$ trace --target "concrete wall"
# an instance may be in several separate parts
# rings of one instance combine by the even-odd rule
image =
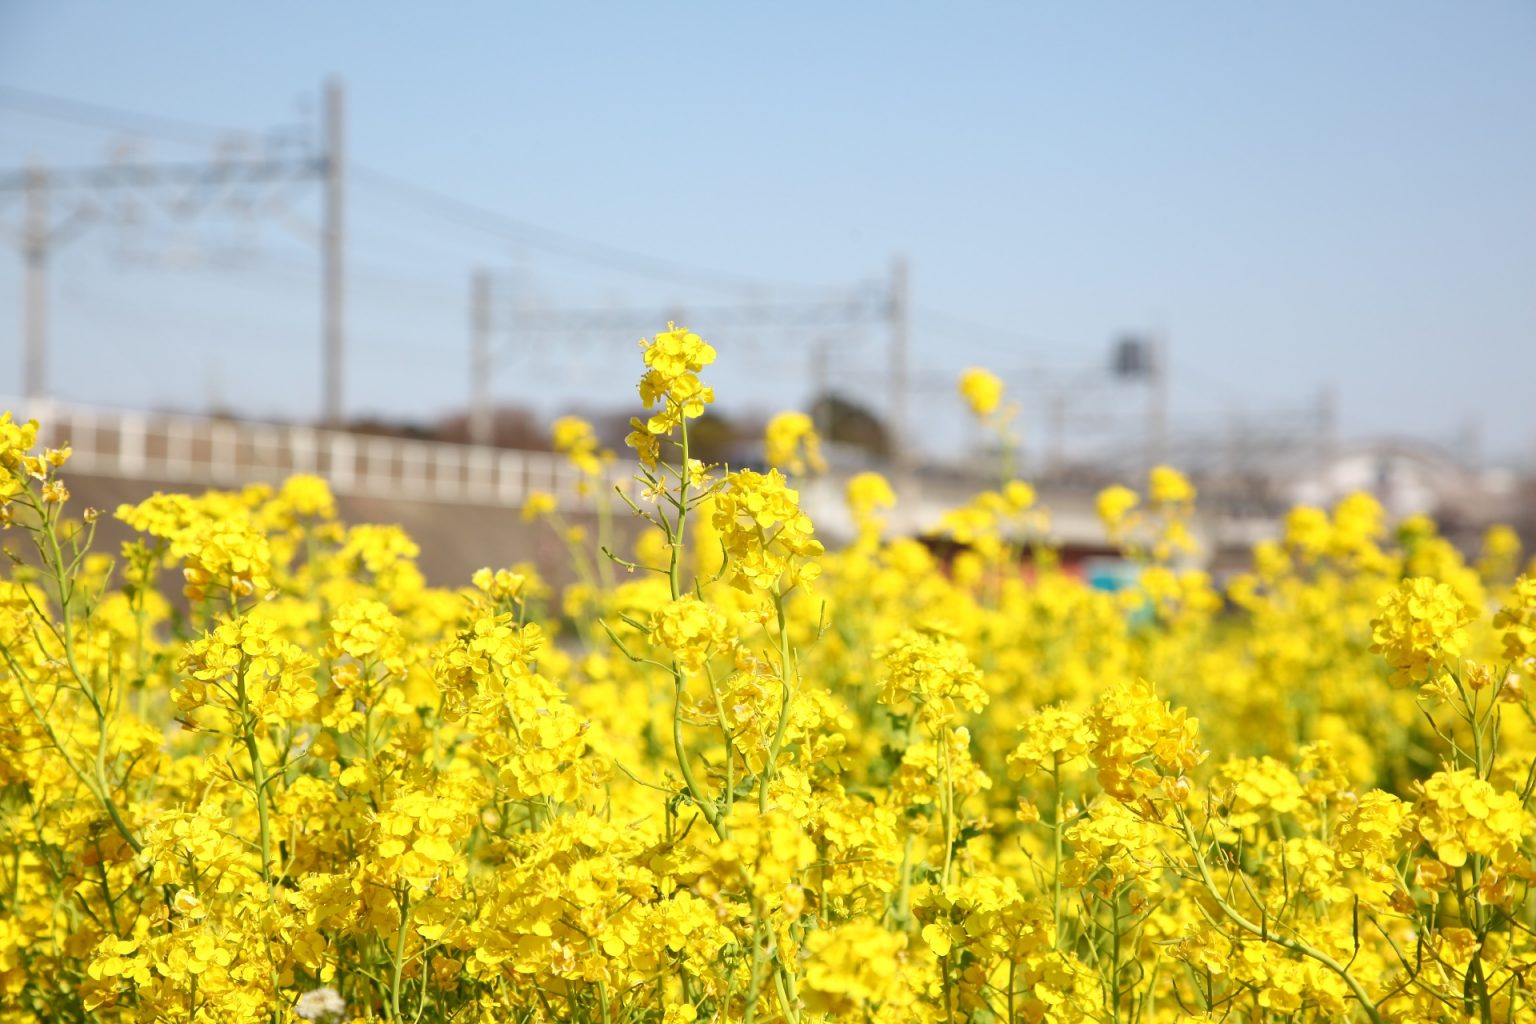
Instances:
[[[566,582],[572,575],[565,546],[546,521],[525,522],[516,510],[486,506],[417,502],[366,497],[338,497],[338,516],[350,526],[361,523],[396,524],[405,529],[422,549],[418,561],[429,582],[441,586],[467,585],[470,575],[481,566],[502,567],[525,561],[534,563],[548,580]],[[127,480],[73,474],[66,471],[64,477],[71,491],[70,510],[76,516],[87,507],[98,507],[104,513],[99,523],[95,551],[115,553],[122,542],[135,534],[111,514],[122,503],[136,503],[156,493],[199,493],[204,489],[149,481]],[[634,533],[631,513],[622,507],[614,513],[615,524],[626,545]],[[595,516],[576,514],[567,519],[587,527],[595,545]]]

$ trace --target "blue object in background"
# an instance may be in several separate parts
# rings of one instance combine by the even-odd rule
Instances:
[[[1139,578],[1140,568],[1137,564],[1121,558],[1096,558],[1086,560],[1083,565],[1083,578],[1094,589],[1113,593],[1133,587]]]

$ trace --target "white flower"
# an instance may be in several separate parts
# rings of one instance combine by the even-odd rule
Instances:
[[[295,1004],[295,1013],[306,1020],[320,1020],[330,1017],[340,1017],[345,1014],[346,1004],[338,992],[332,987],[323,987],[301,994]]]

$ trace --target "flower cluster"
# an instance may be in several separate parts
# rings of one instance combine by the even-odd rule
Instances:
[[[664,604],[653,613],[651,632],[652,641],[667,652],[690,672],[699,672],[714,650],[728,644],[730,637],[725,618],[719,611],[692,595],[684,595],[678,599]]]
[[[791,411],[777,414],[766,425],[764,439],[764,458],[770,466],[778,467],[793,475],[799,476],[808,472],[823,472],[827,468],[820,449],[820,440],[811,417],[801,412]]]
[[[556,420],[552,427],[552,440],[555,450],[565,454],[582,475],[584,486],[589,486],[590,481],[603,477],[606,466],[613,461],[613,453],[602,448],[591,424],[580,417],[568,415]]]
[[[979,368],[972,368],[965,371],[959,379],[959,391],[974,415],[979,419],[985,419],[993,415],[1000,407],[1004,393],[1004,385],[1000,378],[985,369]]]
[[[714,390],[699,379],[698,372],[715,361],[715,349],[693,332],[669,324],[668,330],[641,344],[647,369],[637,386],[645,408],[657,410],[644,421],[637,418],[631,421],[632,431],[626,440],[647,467],[654,469],[660,457],[660,438],[668,436],[684,421],[702,416],[706,406],[714,401]]]
[[[182,678],[174,694],[177,705],[184,713],[192,714],[203,708],[214,708],[226,714],[252,715],[270,721],[299,720],[315,703],[314,682],[311,675],[317,661],[302,648],[279,635],[276,621],[265,615],[249,615],[223,622],[201,638],[189,644],[180,665]]]
[[[1167,466],[1096,504],[1125,570],[1111,593],[1064,566],[1033,488],[1010,469],[920,541],[881,522],[898,497],[884,477],[863,473],[847,483],[853,542],[829,552],[782,471],[703,467],[688,453],[688,425],[714,396],[697,375],[716,355],[698,336],[672,328],[647,343],[634,445],[641,457],[632,533],[599,520],[595,545],[540,500],[530,502],[573,548],[571,572],[485,567],[451,588],[430,585],[399,526],[341,524],[323,479],[147,499],[117,512],[134,536],[115,559],[91,548],[90,513],[71,519],[68,449],[37,425],[0,416],[0,510],[22,551],[0,570],[0,1022],[457,1021],[822,1024],[994,1022],[1516,1022],[1531,1018],[1536,950],[1535,574],[1506,530],[1469,559],[1422,517],[1395,524],[1370,496],[1295,511],[1230,579],[1197,564],[1195,483]],[[811,467],[808,423],[791,415],[770,430],[770,457],[794,474]],[[585,479],[608,471],[590,426],[568,417],[553,435]],[[998,379],[973,371],[961,390],[991,430],[1008,419]]]
[[[714,499],[712,522],[727,555],[731,581],[739,588],[771,591],[816,579],[820,570],[815,558],[824,552],[822,544],[814,537],[814,525],[800,508],[798,491],[790,487],[776,468],[765,475],[749,469],[730,473]]]
[[[1454,663],[1466,650],[1469,640],[1467,628],[1475,614],[1448,584],[1426,577],[1405,579],[1395,591],[1381,599],[1379,616],[1372,620],[1372,649],[1380,653],[1392,668],[1394,681],[1402,685],[1425,684],[1448,663]]]

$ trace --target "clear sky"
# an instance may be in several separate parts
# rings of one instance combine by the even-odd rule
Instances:
[[[882,278],[896,252],[911,258],[915,418],[952,438],[959,415],[949,380],[974,362],[1005,372],[1037,413],[1044,392],[1070,386],[1070,414],[1087,429],[1102,412],[1140,415],[1134,391],[1089,386],[1118,333],[1162,328],[1172,349],[1174,423],[1220,428],[1237,411],[1306,410],[1322,386],[1335,387],[1345,435],[1404,434],[1445,441],[1475,421],[1487,451],[1528,458],[1536,444],[1536,11],[1531,2],[929,4],[91,3],[0,0],[0,83],[28,93],[0,93],[0,169],[34,158],[60,165],[99,160],[119,136],[84,111],[39,110],[33,93],[250,132],[313,121],[318,83],[336,74],[348,90],[350,156],[360,165],[560,234],[452,222],[445,211],[358,176],[351,186],[348,408],[428,418],[462,403],[467,389],[467,277],[476,265],[505,273],[525,305],[668,307],[845,288]],[[286,219],[242,226],[226,217],[150,217],[135,231],[99,222],[57,249],[52,282],[52,378],[59,395],[95,401],[206,406],[210,394],[243,412],[308,415],[319,405],[317,252],[302,236],[317,211],[313,188],[296,190]],[[804,400],[812,343],[829,337],[833,381],[883,402],[884,331],[876,324],[847,336],[759,330],[716,331],[721,398],[735,408],[774,409]],[[625,402],[636,374],[633,340],[659,323],[607,336],[510,338],[493,381],[498,398],[555,409]],[[0,382],[0,392],[19,391],[20,256],[0,257]],[[144,156],[191,159],[207,151],[191,128],[138,123]],[[736,291],[670,271],[674,264],[763,285]],[[0,226],[16,228],[20,205],[0,195]]]

